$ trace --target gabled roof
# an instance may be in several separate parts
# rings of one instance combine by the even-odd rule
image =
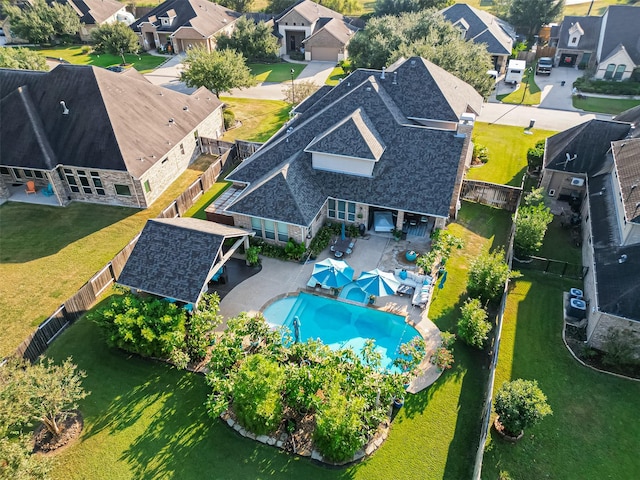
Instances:
[[[275,20],[278,21],[293,10],[307,20],[310,24],[316,21],[320,18],[334,18],[343,19],[343,15],[322,5],[310,0],[301,0],[283,11]]]
[[[327,131],[323,132],[308,145],[304,151],[324,153],[334,155],[356,157],[375,161],[379,160],[385,148],[375,127],[362,108],[359,108]]]
[[[640,104],[619,114],[614,117],[614,120],[621,122],[627,122],[635,126],[635,128],[632,135],[635,137],[640,133]]]
[[[572,48],[583,51],[595,52],[597,48],[602,22],[602,17],[596,16],[565,16],[560,26],[558,34],[558,48]],[[580,23],[580,27],[584,30],[584,35],[582,35],[577,45],[569,44],[570,36],[569,31],[576,23]]]
[[[254,233],[237,228],[192,218],[175,218],[173,219],[154,219],[147,222],[125,266],[118,279],[119,284],[164,297],[171,297],[183,302],[196,304],[204,287],[209,279],[209,274],[215,263],[221,259],[221,250],[225,238],[240,237]]]
[[[115,0],[54,0],[55,2],[70,5],[78,14],[82,23],[89,25],[99,25],[114,15],[125,7],[124,4]]]
[[[477,43],[486,43],[488,53],[495,55],[510,55],[512,51],[513,45],[515,38],[515,31],[508,23],[496,17],[485,11],[480,10],[463,3],[457,3],[441,11],[441,14],[450,22],[454,24],[464,22],[466,32],[465,39]]]
[[[640,223],[640,138],[631,138],[618,141],[612,143],[612,150],[614,161],[614,165],[620,185],[626,220],[635,223]]]
[[[611,142],[625,138],[630,129],[629,123],[594,119],[547,138],[544,157],[544,168],[549,169],[591,175],[595,175],[602,169],[604,157],[611,147]]]
[[[636,65],[640,65],[640,7],[628,5],[610,5],[605,14],[606,22],[604,25],[604,32],[601,49],[600,60],[605,59],[621,44],[624,46],[628,54]]]
[[[344,45],[348,44],[357,28],[347,24],[343,20],[334,18],[327,18],[329,19],[322,18],[317,23],[313,33],[308,37],[303,40],[303,43],[313,42],[321,32],[326,32],[328,33],[337,40]]]
[[[98,67],[61,64],[51,71],[38,73],[18,70],[0,69],[0,100],[4,119],[16,119],[11,122],[3,121],[1,125],[0,164],[19,167],[52,169],[42,155],[34,156],[24,150],[23,137],[27,131],[39,132],[50,146],[52,160],[64,165],[101,169],[127,171],[137,179],[203,121],[222,105],[216,96],[204,88],[199,89],[190,96],[156,86],[131,76],[112,72]],[[19,88],[22,101],[17,101],[13,95]],[[65,103],[69,113],[65,115],[61,103]],[[24,129],[11,133],[17,126]]]
[[[152,23],[158,31],[173,32],[182,27],[191,27],[205,37],[213,35],[237,20],[241,14],[223,6],[204,0],[167,0],[134,22],[131,27],[134,31],[140,32],[141,23]],[[169,11],[172,11],[171,16],[176,15],[170,26],[162,26],[160,17],[170,17]]]
[[[326,94],[320,97],[292,122],[286,132],[280,132],[230,174],[227,179],[249,185],[227,211],[305,226],[309,225],[329,197],[431,215],[447,217],[451,206],[456,177],[465,145],[465,139],[455,135],[455,131],[426,128],[408,119],[403,112],[420,113],[421,118],[438,119],[445,115],[445,120],[459,123],[449,102],[444,103],[443,114],[438,109],[443,103],[430,101],[427,97],[443,95],[434,82],[428,82],[417,73],[422,72],[429,78],[431,65],[416,57],[394,66],[391,71],[399,70],[395,85],[389,71],[383,80],[380,71],[358,70]],[[374,157],[384,147],[370,178],[330,171],[317,170],[312,167],[312,154],[307,147],[320,138],[313,148],[321,144],[323,151],[356,157],[368,149]],[[442,82],[448,74],[448,90],[458,94],[455,108],[462,116],[468,109],[459,105],[468,93],[451,74],[436,72]],[[353,136],[340,145],[337,138],[349,128]],[[415,105],[400,104],[399,101],[414,102],[432,110],[416,109]],[[475,91],[470,101],[481,103],[481,98]],[[414,74],[404,70],[405,64]]]

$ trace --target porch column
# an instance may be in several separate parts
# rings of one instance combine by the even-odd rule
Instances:
[[[6,185],[4,178],[0,177],[0,199],[8,199],[10,196],[10,192],[7,186]]]
[[[243,244],[245,251],[250,247],[249,238],[248,236],[245,236],[243,242]]]
[[[403,227],[404,215],[405,212],[401,210],[398,210],[398,214],[396,222],[396,230],[402,231]]]
[[[62,181],[57,174],[56,170],[49,172],[45,173],[50,184],[51,183],[54,194],[59,204],[63,206],[70,202],[69,195]]]

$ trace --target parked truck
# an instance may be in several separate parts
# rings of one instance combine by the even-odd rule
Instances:
[[[541,57],[538,61],[536,69],[536,75],[541,74],[543,74],[550,75],[553,65],[553,60],[549,57]]]

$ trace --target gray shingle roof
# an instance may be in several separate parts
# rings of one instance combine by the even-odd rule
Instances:
[[[636,223],[640,223],[640,138],[632,138],[613,142],[612,145],[612,151],[614,158],[614,163],[620,185],[623,204],[625,211],[625,215],[628,221]]]
[[[176,218],[174,219],[154,219],[147,222],[118,280],[119,284],[161,296],[174,298],[187,303],[197,303],[201,292],[208,280],[208,275],[216,261],[220,260],[220,255],[223,242],[226,237],[238,237],[252,233],[240,229],[193,218]]]
[[[596,52],[602,21],[602,17],[594,16],[565,16],[560,26],[558,34],[558,48],[570,48],[582,51],[587,51]],[[584,32],[577,45],[569,45],[569,30],[577,21]]]
[[[222,105],[215,95],[202,87],[191,95],[186,95],[144,82],[133,76],[123,75],[97,67],[61,64],[51,71],[38,73],[16,70],[0,69],[0,101],[2,105],[3,118],[13,118],[15,122],[1,122],[0,164],[12,166],[49,169],[55,167],[23,150],[24,132],[16,131],[18,126],[26,130],[39,131],[49,144],[53,159],[66,165],[90,168],[127,171],[137,178],[164,156],[199,124]],[[24,87],[20,96],[29,99],[19,102],[8,98],[20,87]],[[61,101],[65,102],[70,114],[64,116]],[[33,105],[30,114],[26,115],[25,105]]]
[[[600,171],[603,165],[603,159],[611,146],[611,142],[625,138],[630,129],[629,123],[601,120],[591,120],[547,138],[544,159],[544,166],[549,169],[594,175]],[[571,157],[577,156],[574,160],[567,162],[567,154]]]
[[[636,65],[640,64],[640,7],[628,5],[611,5],[608,9],[603,40],[600,60],[606,59],[621,43],[624,46],[627,52]]]
[[[406,73],[400,64],[397,85],[392,85],[392,77],[381,80],[370,71],[357,71],[327,94],[320,98],[292,123],[290,133],[276,136],[228,176],[229,180],[243,182],[250,185],[227,211],[302,225],[309,225],[328,197],[425,214],[448,217],[456,176],[464,146],[464,138],[454,136],[456,132],[424,128],[409,121],[401,114],[405,110],[416,114],[417,109],[395,103],[395,99],[410,100],[421,105],[442,105],[419,97],[442,96],[440,89],[433,90],[433,82],[415,81],[419,76]],[[342,120],[352,115],[358,108],[370,121],[369,131],[375,131],[380,144],[386,147],[374,168],[372,177],[364,177],[312,169],[312,154],[304,151],[319,134],[329,130]],[[427,65],[419,58],[412,66],[409,59],[407,69],[429,73]],[[450,90],[466,94],[467,88],[458,88],[453,76],[449,77]],[[428,118],[439,118],[439,111],[420,110],[421,116]],[[445,111],[449,119],[458,119],[447,102]],[[468,109],[460,107],[461,101],[456,99],[457,110],[463,113]],[[339,152],[348,154],[349,142]],[[441,81],[445,76],[437,71]],[[340,148],[335,142],[331,148]]]
[[[441,14],[450,22],[454,24],[464,19],[466,30],[465,39],[477,43],[483,43],[487,45],[487,50],[490,54],[497,55],[511,54],[515,35],[513,28],[507,23],[485,11],[479,10],[463,3],[457,3],[441,11]]]
[[[627,122],[635,125],[634,135],[640,134],[640,105],[637,106],[629,109],[615,116],[614,120],[621,122]]]
[[[385,148],[373,124],[366,114],[359,108],[327,131],[322,133],[309,144],[305,151],[354,157],[378,161]]]

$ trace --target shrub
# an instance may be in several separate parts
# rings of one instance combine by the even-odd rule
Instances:
[[[223,112],[223,116],[224,128],[227,130],[235,126],[235,115],[233,111],[229,109],[224,109]]]
[[[514,278],[517,274],[509,271],[509,267],[505,260],[505,255],[503,249],[499,249],[492,253],[484,253],[471,262],[467,286],[468,293],[472,297],[478,297],[484,302],[494,301],[500,298],[505,284],[508,278]]]
[[[199,305],[201,307],[186,321],[186,351],[191,361],[198,361],[204,359],[212,340],[215,327],[222,323],[222,318],[219,312],[220,297],[215,293],[209,295],[205,295]]]
[[[456,338],[456,335],[452,333],[447,331],[443,331],[442,333],[441,331],[441,345],[446,348],[448,349],[452,347],[455,342]]]
[[[248,247],[245,253],[246,255],[246,261],[248,265],[253,266],[259,266],[260,262],[259,254],[262,248],[256,245]]]
[[[514,245],[516,254],[522,256],[529,256],[539,251],[542,246],[543,242],[548,226],[553,221],[553,215],[548,207],[541,203],[534,205],[527,205],[519,208],[515,221],[516,224]]]
[[[240,423],[252,432],[259,435],[267,434],[275,430],[282,419],[283,403],[281,394],[285,377],[283,368],[275,361],[257,353],[248,357],[234,376],[233,404],[234,410]]]
[[[473,160],[480,163],[484,164],[489,161],[489,152],[487,147],[478,143],[474,143],[473,154]]]
[[[295,260],[297,261],[301,259],[304,255],[306,251],[306,248],[304,244],[296,242],[294,238],[290,238],[284,248],[287,259],[291,260]]]
[[[431,248],[429,252],[418,257],[416,261],[417,266],[421,268],[427,273],[431,273],[438,263],[444,265],[450,256],[453,248],[461,249],[464,245],[463,240],[447,231],[440,229],[435,229],[431,236]]]
[[[534,147],[529,148],[527,152],[527,162],[529,171],[533,172],[541,169],[543,161],[545,144],[545,140],[541,140],[536,143]]]
[[[496,395],[494,403],[494,409],[499,416],[499,420],[507,433],[516,436],[527,427],[535,425],[539,420],[552,413],[550,406],[546,403],[547,398],[540,389],[536,381],[531,381],[520,379],[509,382],[504,382],[502,386]]]
[[[447,348],[443,346],[436,349],[431,358],[431,363],[437,366],[440,370],[450,369],[454,362],[453,353]]]
[[[487,313],[482,307],[479,299],[468,299],[461,308],[461,317],[457,324],[459,336],[469,345],[480,349],[484,346],[492,327],[491,323],[487,319]]]
[[[594,93],[618,95],[640,95],[640,82],[629,79],[622,81],[599,80],[595,80],[584,77],[580,77],[572,85],[582,92],[589,93]]]

